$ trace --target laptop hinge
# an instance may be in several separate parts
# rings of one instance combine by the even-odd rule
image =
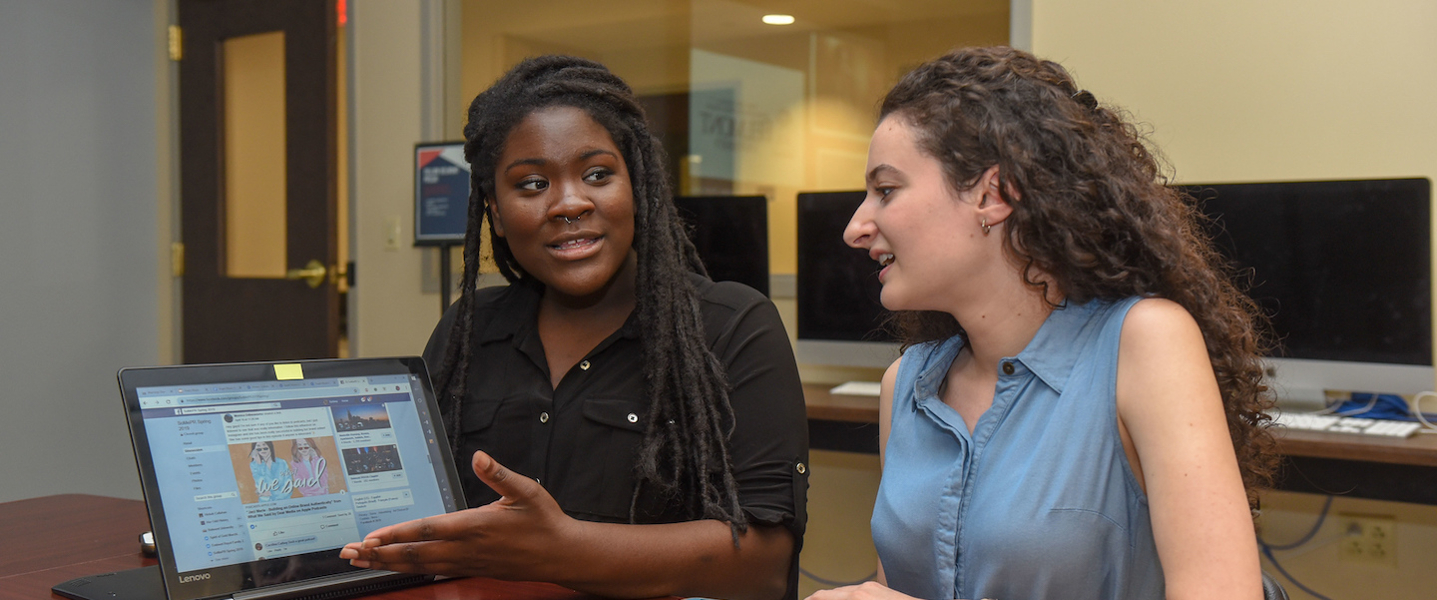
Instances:
[[[237,592],[232,595],[233,600],[325,600],[372,593],[396,587],[410,586],[432,580],[432,576],[379,571],[362,573],[349,573]]]

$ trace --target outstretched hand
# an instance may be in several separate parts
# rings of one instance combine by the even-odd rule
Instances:
[[[485,506],[420,519],[377,529],[360,542],[347,544],[339,553],[356,567],[452,576],[477,576],[521,580],[553,580],[548,571],[566,563],[560,555],[580,524],[563,513],[555,500],[538,482],[510,471],[482,451],[474,454],[472,466],[479,479],[503,497]]]
[[[897,591],[877,582],[869,581],[858,585],[841,587],[827,590],[819,590],[804,600],[914,600],[912,597]]]

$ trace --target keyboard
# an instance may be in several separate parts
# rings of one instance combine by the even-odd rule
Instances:
[[[1326,414],[1280,412],[1274,415],[1273,422],[1277,425],[1295,430],[1353,434],[1359,435],[1394,438],[1404,438],[1412,436],[1422,428],[1421,424],[1415,422],[1349,417]]]

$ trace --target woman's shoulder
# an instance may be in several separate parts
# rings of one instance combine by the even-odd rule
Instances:
[[[889,389],[895,393],[895,397],[904,397],[915,387],[917,380],[923,373],[936,369],[946,369],[962,349],[966,341],[960,334],[949,337],[913,343],[906,346],[898,357],[885,371],[884,378],[889,384]]]
[[[966,342],[962,335],[953,336],[912,343],[904,347],[898,359],[890,365],[889,369],[897,369],[894,373],[899,374],[916,369],[921,369],[934,360],[942,361],[946,364],[952,362],[954,356],[961,351]]]
[[[1122,328],[1123,340],[1149,340],[1155,343],[1189,332],[1197,328],[1196,320],[1183,306],[1174,301],[1159,297],[1145,297],[1126,300],[1130,306],[1125,315]]]
[[[731,311],[740,311],[751,308],[756,305],[772,304],[768,297],[753,288],[741,283],[729,281],[722,281],[716,282],[700,275],[691,273],[689,277],[702,303]]]
[[[492,321],[506,309],[525,302],[525,295],[533,296],[533,303],[537,303],[537,293],[520,284],[511,284],[482,287],[474,290],[471,303],[476,332],[482,330],[485,325]],[[462,302],[455,302],[446,308],[431,334],[430,339],[424,351],[424,356],[430,363],[431,367],[438,365],[442,353],[447,346],[450,334],[457,319]]]
[[[1168,378],[1176,377],[1177,373],[1188,373],[1201,379],[1211,376],[1210,358],[1203,333],[1195,318],[1181,305],[1171,300],[1152,297],[1137,301],[1127,312],[1122,322],[1118,352],[1120,391],[1124,382],[1144,382],[1150,379],[1147,375],[1161,374]],[[1196,368],[1197,373],[1189,373],[1190,368]]]
[[[776,354],[786,351],[791,361],[792,350],[786,329],[776,307],[769,298],[756,290],[743,284],[729,281],[715,282],[694,273],[690,278],[697,293],[702,321],[710,348],[722,359],[726,353],[744,348],[751,349],[763,347]],[[755,344],[755,340],[764,340]]]
[[[472,306],[477,315],[487,312],[495,312],[500,311],[516,303],[537,302],[540,295],[526,285],[519,283],[513,283],[506,285],[495,285],[477,288],[473,293]]]
[[[745,321],[782,325],[776,308],[768,297],[747,285],[730,281],[715,282],[696,274],[689,274],[690,280],[695,289],[703,319],[711,334],[730,329]]]
[[[472,296],[471,305],[475,311],[492,310],[498,310],[514,302],[537,301],[540,295],[527,284],[517,283],[494,285],[486,285],[475,289]],[[449,319],[459,303],[455,302],[446,309],[445,317]]]

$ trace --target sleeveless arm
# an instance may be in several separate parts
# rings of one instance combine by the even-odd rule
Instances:
[[[1118,426],[1130,436],[1130,461],[1148,496],[1154,536],[1166,581],[1167,598],[1261,598],[1260,571],[1255,534],[1218,387],[1202,335],[1194,319],[1179,304],[1163,299],[1152,298],[1139,301],[1126,316],[1120,339],[1117,388]]]
[[[879,399],[879,449],[880,467],[883,463],[887,442],[891,428],[892,417],[893,395],[895,384],[902,360],[901,356],[888,367],[882,378]]]
[[[886,369],[882,377],[879,398],[879,432],[880,438],[878,447],[881,471],[892,422],[892,400],[895,384],[902,360],[901,356]],[[886,578],[881,560],[880,558],[877,562],[875,581],[886,586]]]

